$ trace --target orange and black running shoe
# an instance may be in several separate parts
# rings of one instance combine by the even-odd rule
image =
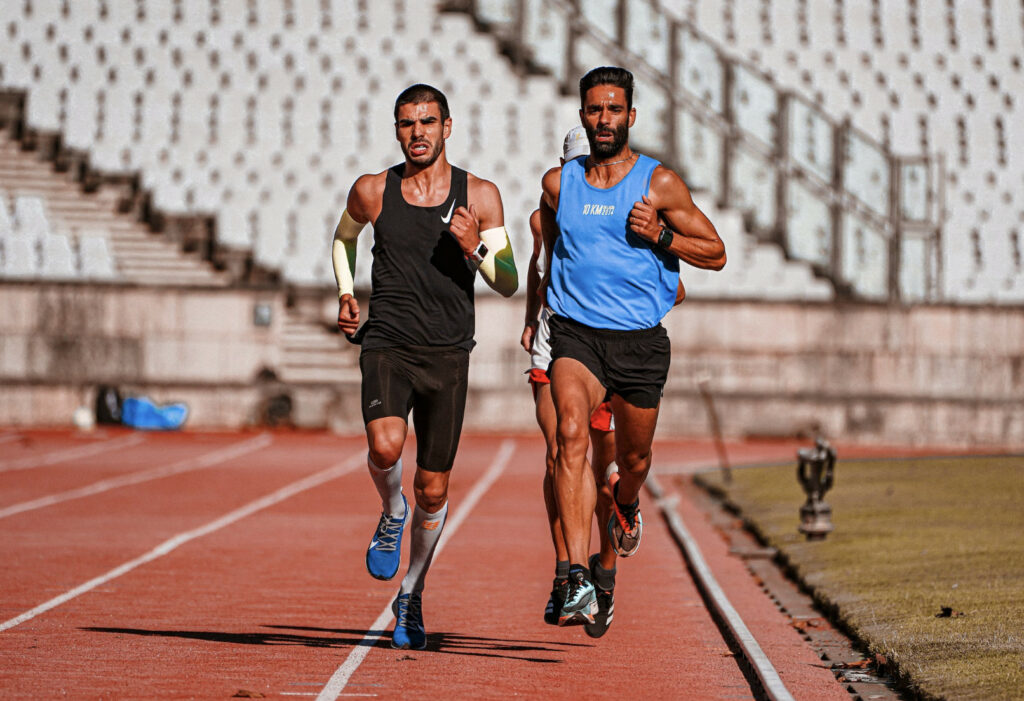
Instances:
[[[631,504],[627,505],[620,504],[617,498],[619,482],[619,476],[617,472],[610,474],[609,481],[613,496],[613,513],[609,520],[607,527],[609,536],[616,553],[622,557],[629,557],[636,553],[639,547],[642,535],[643,523],[639,507],[639,498]]]

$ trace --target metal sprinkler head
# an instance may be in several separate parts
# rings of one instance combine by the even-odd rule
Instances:
[[[831,508],[823,499],[825,492],[832,487],[835,461],[836,456],[835,451],[824,438],[820,437],[816,439],[814,448],[798,450],[797,478],[807,495],[807,500],[800,509],[801,522],[798,530],[805,534],[808,540],[823,540],[834,527],[831,521]]]

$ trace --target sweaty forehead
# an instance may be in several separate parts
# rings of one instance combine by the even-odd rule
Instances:
[[[440,120],[441,116],[440,107],[436,101],[423,101],[425,102],[409,103],[401,105],[398,110],[398,120],[419,120],[431,116]]]
[[[610,85],[597,85],[587,90],[585,104],[604,104],[615,103],[626,104],[626,97],[625,90],[621,87]]]

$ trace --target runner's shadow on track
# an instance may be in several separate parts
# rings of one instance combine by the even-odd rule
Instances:
[[[264,627],[277,630],[293,630],[328,634],[324,636],[305,635],[273,632],[247,633],[232,633],[213,631],[156,630],[108,627],[82,627],[84,631],[153,637],[178,638],[241,645],[295,645],[322,648],[337,648],[363,646],[391,649],[391,631],[356,629],[333,629],[309,627],[269,625]],[[426,650],[413,652],[436,652],[448,654],[500,658],[539,663],[561,663],[561,659],[521,655],[515,653],[546,653],[557,655],[568,647],[594,647],[587,644],[546,641],[506,640],[442,632],[428,633]]]
[[[364,630],[334,631],[324,631],[329,633],[350,634],[352,638],[326,637],[277,633],[232,633],[213,631],[163,630],[105,627],[84,627],[80,630],[93,632],[154,637],[180,638],[241,645],[293,645],[330,648],[359,646],[369,644],[363,637],[369,632]],[[368,631],[375,634],[389,635],[383,631]]]
[[[549,653],[555,655],[562,653],[566,647],[595,647],[591,645],[553,641],[542,642],[507,640],[465,635],[453,633],[440,632],[428,634],[426,652],[436,652],[448,654],[510,659],[539,663],[562,663],[563,659],[557,659],[542,657],[522,656],[515,653]]]
[[[548,653],[558,655],[564,648],[577,647],[594,647],[590,644],[546,641],[486,638],[445,632],[434,632],[427,635],[427,646],[425,650],[412,652],[436,652],[450,654],[501,658],[540,663],[561,663],[560,659],[523,656],[513,653]],[[271,628],[342,634],[359,634],[363,631],[287,626],[267,626]],[[382,636],[373,642],[372,646],[390,649],[391,632],[367,631],[367,633]],[[369,641],[362,640],[360,644],[367,645]]]

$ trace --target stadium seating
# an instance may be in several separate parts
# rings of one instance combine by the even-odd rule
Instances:
[[[154,237],[145,226],[115,211],[118,193],[109,187],[92,194],[83,194],[79,185],[68,180],[67,175],[54,171],[52,165],[39,160],[34,152],[23,152],[4,132],[0,133],[0,277],[21,280],[97,280],[107,282],[213,286],[226,284],[228,279],[180,252],[175,244]]]
[[[605,0],[582,3],[573,40],[561,22],[544,31],[540,16],[573,17],[572,2],[525,3],[525,40],[535,60],[561,79],[566,55],[571,54],[578,67],[589,67],[603,58],[627,63],[637,74],[677,83],[674,98],[684,105],[676,124],[675,155],[689,183],[744,211],[760,231],[776,213],[772,195],[780,173],[776,156],[758,158],[745,147],[724,161],[722,118],[733,121],[743,141],[778,146],[776,126],[784,123],[791,162],[803,172],[789,173],[783,224],[786,239],[797,242],[788,254],[828,267],[818,248],[800,243],[824,236],[839,260],[838,278],[862,298],[879,299],[891,295],[885,273],[861,274],[864,264],[898,267],[898,295],[907,301],[1019,302],[1023,271],[1020,252],[1024,212],[1019,193],[1024,177],[1022,130],[1012,128],[1023,89],[1022,7],[1010,2],[953,3],[889,0],[870,2],[763,0],[755,4],[699,1]],[[853,197],[860,203],[841,217],[836,232],[818,214],[830,207],[832,198],[812,184],[832,180],[834,151],[845,157],[840,203]],[[517,2],[475,2],[477,17],[507,39],[519,38]],[[669,130],[636,131],[637,138],[655,139],[655,150],[673,150]],[[898,191],[901,243],[889,243],[897,235],[888,201]],[[671,66],[666,31],[674,31],[679,63]],[[718,173],[728,170],[729,190],[723,191]],[[889,153],[901,158],[893,167]]]
[[[538,202],[540,176],[557,159],[565,130],[577,121],[577,100],[561,95],[557,80],[521,74],[502,56],[493,37],[478,33],[468,15],[439,12],[433,3],[394,0],[303,3],[238,0],[139,1],[134,3],[59,3],[57,9],[38,0],[26,0],[14,6],[3,27],[10,40],[0,43],[0,85],[28,91],[28,127],[41,132],[59,132],[65,146],[87,154],[91,165],[106,173],[137,173],[156,210],[169,215],[209,215],[215,219],[218,246],[251,253],[255,262],[297,285],[332,285],[329,257],[330,236],[351,183],[359,173],[384,169],[399,160],[392,124],[392,101],[401,89],[415,81],[434,82],[449,95],[454,123],[449,160],[496,182],[503,195],[506,217],[520,261],[526,261],[531,246],[527,218]],[[538,52],[568,81],[563,31],[570,19],[562,7],[529,0],[528,29],[538,36]],[[648,24],[658,16],[651,8],[633,17],[629,41],[658,66],[666,61],[667,34],[651,42]],[[666,105],[653,103],[658,91],[642,89],[647,100],[637,134],[657,133],[669,123]],[[797,298],[819,298],[820,288],[805,271],[793,278],[809,284],[780,286]],[[741,228],[726,235],[751,249],[763,246]],[[691,146],[713,160],[722,153],[709,142]],[[115,272],[123,267],[117,245],[108,245]],[[359,256],[368,257],[373,238],[363,236]],[[593,40],[593,61],[605,61],[601,44]],[[369,284],[368,267],[360,266],[357,285]],[[714,76],[698,66],[698,77],[714,85]],[[776,272],[766,272],[761,282],[766,287]],[[754,293],[758,272],[745,289]],[[587,13],[603,11],[586,3]],[[695,295],[704,283],[693,283]]]
[[[945,166],[941,188],[945,193],[940,258],[943,284],[940,299],[963,302],[1023,302],[1024,269],[1020,254],[1024,209],[1020,196],[1024,175],[1023,131],[1008,126],[1020,122],[1019,102],[1024,90],[1021,4],[1009,2],[948,3],[893,0],[874,2],[803,2],[799,0],[764,0],[757,13],[760,22],[739,22],[731,32],[721,4],[708,2],[660,3],[661,10],[678,21],[691,23],[725,51],[771,74],[781,88],[791,90],[817,105],[834,120],[847,119],[859,131],[898,154],[932,153],[941,156]],[[910,287],[921,288],[919,269],[902,271]],[[912,236],[907,255],[918,245]],[[861,252],[866,244],[850,242]]]

